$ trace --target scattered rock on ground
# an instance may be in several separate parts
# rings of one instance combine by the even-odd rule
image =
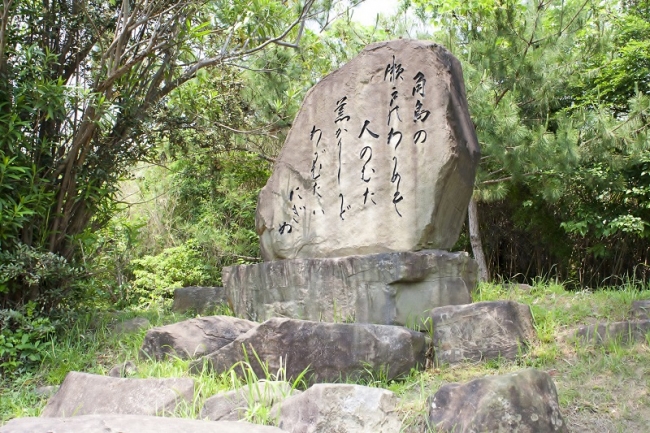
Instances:
[[[112,377],[121,378],[127,377],[136,373],[137,369],[136,365],[131,361],[127,361],[123,363],[115,366],[108,372],[108,376]]]
[[[293,433],[327,433],[334,432],[357,433],[396,433],[400,431],[402,423],[397,413],[397,399],[393,393],[385,389],[368,387],[351,384],[316,384],[300,394],[286,399],[280,406],[280,428]]]
[[[307,379],[313,382],[327,382],[373,376],[391,379],[408,374],[412,368],[425,366],[427,346],[424,334],[401,327],[381,325],[328,323],[279,318],[272,318],[244,334],[228,345],[194,362],[191,367],[192,372],[199,372],[205,365],[219,372],[226,371],[238,362],[248,360],[257,377],[265,378],[261,364],[267,363],[269,372],[285,371],[286,379],[292,381],[308,368]],[[241,368],[235,368],[236,372],[242,373]]]
[[[39,396],[48,398],[55,394],[58,390],[60,386],[54,385],[50,385],[52,386],[43,386],[37,387],[34,391],[35,394]]]
[[[639,300],[632,303],[631,313],[634,320],[650,320],[650,300]]]
[[[207,433],[283,433],[281,429],[275,427],[259,425],[243,422],[222,421],[216,422],[177,418],[134,415],[100,415],[96,414],[62,418],[21,418],[13,419],[0,428],[0,433],[119,433],[176,433],[180,432]]]
[[[434,396],[428,399],[430,427],[440,432],[505,432],[528,433],[567,432],[567,427],[560,412],[555,384],[547,373],[531,368],[504,375],[483,377],[463,384],[451,384],[443,385]]]
[[[139,331],[150,327],[150,323],[148,319],[140,317],[135,318],[123,321],[114,325],[114,331],[118,333],[130,333]]]
[[[301,393],[301,391],[293,389],[290,383],[283,381],[266,381],[262,380],[236,390],[216,395],[207,399],[200,413],[200,418],[216,421],[223,420],[229,420],[234,421],[244,419],[246,415],[247,410],[255,405],[263,406],[270,410],[275,403],[280,402],[292,395]]]
[[[599,345],[614,342],[626,343],[641,342],[645,342],[647,334],[650,332],[650,320],[640,320],[636,321],[628,321],[605,323],[596,324],[579,327],[575,333],[575,337],[582,340]]]
[[[209,316],[188,320],[165,326],[153,328],[148,331],[142,345],[141,352],[147,356],[160,361],[168,356],[177,356],[184,359],[194,359],[212,352],[232,342],[238,337],[259,324],[254,322],[229,316]]]
[[[465,305],[438,307],[430,312],[433,328],[433,342],[435,357],[438,364],[452,364],[465,361],[475,361],[500,358],[515,359],[518,354],[534,341],[536,334],[529,306],[512,301],[492,301]]]
[[[432,42],[401,39],[368,45],[356,58],[323,79],[308,92],[274,167],[273,174],[259,195],[256,224],[264,260],[347,256],[354,254],[371,254],[395,251],[415,251],[427,248],[451,249],[458,238],[473,189],[475,172],[480,158],[480,150],[467,104],[460,62],[446,49]]]
[[[189,311],[193,311],[199,314],[213,311],[218,305],[226,302],[225,293],[223,287],[209,287],[191,286],[175,289],[174,292],[174,299],[172,307],[172,311],[183,313]]]
[[[192,402],[194,391],[194,380],[189,378],[147,379],[116,378],[73,371],[67,374],[58,392],[50,398],[41,416],[46,417],[66,417],[90,414],[122,414],[155,415],[163,413],[173,412],[177,405],[183,401]]]
[[[428,317],[428,311],[435,307],[454,304],[466,304],[471,302],[471,292],[477,285],[477,263],[465,253],[454,253],[438,250],[392,253],[324,259],[305,259],[287,260],[223,268],[224,285],[236,315],[261,322],[272,317],[285,317],[314,321],[371,323],[415,327]]]

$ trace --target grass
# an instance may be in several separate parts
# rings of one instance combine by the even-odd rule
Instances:
[[[628,284],[615,289],[571,292],[556,282],[539,282],[530,289],[510,284],[481,284],[473,296],[475,302],[495,300],[512,300],[530,305],[535,321],[538,341],[526,352],[522,351],[515,361],[500,360],[432,368],[425,371],[414,371],[404,380],[388,380],[385,374],[377,374],[359,384],[389,389],[400,398],[400,412],[405,421],[405,431],[424,431],[427,412],[426,400],[446,383],[463,382],[487,375],[503,374],[531,366],[547,371],[554,379],[564,417],[572,431],[590,432],[645,431],[650,422],[650,334],[643,343],[625,344],[615,340],[600,346],[569,338],[579,326],[609,321],[619,321],[627,319],[633,300],[650,299],[650,291]],[[38,415],[48,400],[34,393],[38,386],[60,384],[67,373],[72,370],[105,374],[115,365],[130,360],[137,364],[137,372],[132,377],[188,377],[189,361],[173,358],[161,362],[137,358],[146,331],[118,334],[111,329],[114,324],[135,316],[146,317],[155,327],[187,319],[191,315],[174,315],[163,309],[151,309],[146,311],[111,313],[99,313],[76,320],[66,333],[48,346],[45,359],[37,372],[27,373],[9,380],[5,378],[0,387],[0,424],[14,417]],[[250,372],[241,379],[232,370],[219,374],[207,370],[193,377],[197,383],[194,401],[179,407],[176,416],[196,418],[205,400],[216,393],[252,385],[246,389],[253,394],[260,380],[282,380],[282,372],[265,371],[259,379],[245,363],[239,366]],[[246,417],[259,423],[274,423],[269,408],[251,396]],[[304,383],[297,381],[291,387],[304,387]]]

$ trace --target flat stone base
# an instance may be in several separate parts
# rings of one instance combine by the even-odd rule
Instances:
[[[465,253],[452,253],[440,250],[425,250],[417,252],[401,252],[333,258],[284,260],[223,268],[223,278],[226,294],[237,316],[260,322],[273,317],[284,317],[307,320],[333,322],[350,322],[408,326],[414,329],[420,327],[427,319],[429,309],[442,306],[471,303],[471,292],[477,285],[477,263]]]

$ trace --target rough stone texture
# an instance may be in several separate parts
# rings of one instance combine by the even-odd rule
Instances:
[[[636,320],[650,320],[650,300],[640,300],[632,302],[631,314],[632,312],[632,318]]]
[[[106,415],[88,415],[65,418],[21,418],[13,419],[0,428],[0,433],[176,433],[181,432],[204,433],[280,433],[285,431],[275,427],[258,425],[245,422],[222,421],[217,422],[165,417],[129,415]]]
[[[74,416],[90,414],[120,414],[155,415],[173,411],[182,400],[192,402],[194,390],[194,380],[187,378],[155,379],[135,379],[117,378],[70,371],[64,380],[58,392],[50,398],[42,413],[41,417],[55,417]]]
[[[627,321],[595,324],[581,327],[576,331],[575,336],[580,339],[599,345],[617,341],[623,343],[642,342],[646,341],[646,337],[650,332],[650,320],[640,320],[638,321]]]
[[[113,328],[115,332],[120,333],[130,333],[139,331],[150,327],[150,323],[148,319],[139,317],[137,317],[116,324]]]
[[[464,305],[445,306],[433,309],[430,314],[433,326],[433,344],[437,364],[452,364],[465,361],[475,361],[500,358],[515,359],[520,350],[524,350],[536,337],[530,306],[510,301],[495,301]]]
[[[165,326],[150,329],[145,336],[141,350],[143,354],[157,360],[162,360],[169,356],[177,356],[184,359],[189,359],[197,358],[214,351],[232,342],[238,337],[259,324],[246,320],[228,316],[210,316],[192,319]]]
[[[276,163],[271,177],[259,196],[256,220],[263,258],[267,260],[332,257],[399,251],[414,251],[426,248],[449,249],[455,244],[465,218],[480,154],[477,138],[468,110],[460,62],[442,47],[431,42],[408,40],[397,40],[371,44],[349,63],[323,79],[308,92]]]
[[[259,381],[239,389],[213,396],[206,400],[200,414],[200,418],[216,421],[223,420],[237,421],[245,418],[247,409],[254,405],[265,407],[271,409],[275,403],[281,402],[289,396],[301,393],[301,391],[293,389],[290,383],[282,381]]]
[[[174,299],[172,307],[172,311],[181,312],[193,311],[200,314],[213,311],[218,305],[226,302],[225,294],[223,287],[207,287],[191,286],[189,287],[179,288],[174,290]]]
[[[123,363],[115,366],[108,372],[108,376],[118,378],[123,377],[127,377],[137,372],[137,366],[131,361],[127,361]]]
[[[365,432],[370,433],[395,433],[400,432],[402,423],[397,413],[397,400],[393,393],[384,389],[348,384],[315,384],[300,395],[292,396],[281,403],[279,428],[294,433],[327,433],[334,432],[357,433]]]
[[[464,384],[449,384],[442,386],[434,396],[428,399],[430,425],[435,431],[460,433],[481,432],[543,433],[552,432],[568,432],[567,428],[560,412],[556,389],[551,377],[546,373],[532,368],[504,375],[480,378]]]
[[[382,374],[390,380],[409,373],[412,368],[425,366],[427,346],[424,334],[400,327],[380,325],[323,323],[279,318],[272,318],[237,339],[232,343],[193,363],[192,372],[198,372],[206,365],[219,372],[228,370],[239,361],[247,359],[258,377],[264,377],[264,370],[256,358],[263,364],[268,364],[268,371],[275,372],[283,368],[289,381],[293,380],[308,368],[307,380],[311,382],[330,382]],[[241,368],[234,368],[235,372],[242,373]]]
[[[272,317],[283,317],[319,321],[350,321],[416,327],[428,316],[428,309],[453,304],[466,304],[471,302],[470,292],[475,288],[477,281],[477,263],[465,253],[453,253],[437,250],[428,250],[417,252],[388,253],[363,256],[352,256],[340,258],[287,260],[223,268],[223,281],[235,314],[261,322]]]

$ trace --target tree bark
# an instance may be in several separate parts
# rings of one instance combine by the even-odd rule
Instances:
[[[486,282],[489,278],[489,272],[480,236],[479,225],[478,212],[476,200],[472,197],[468,207],[468,214],[470,239],[473,255],[479,266],[479,281]]]

